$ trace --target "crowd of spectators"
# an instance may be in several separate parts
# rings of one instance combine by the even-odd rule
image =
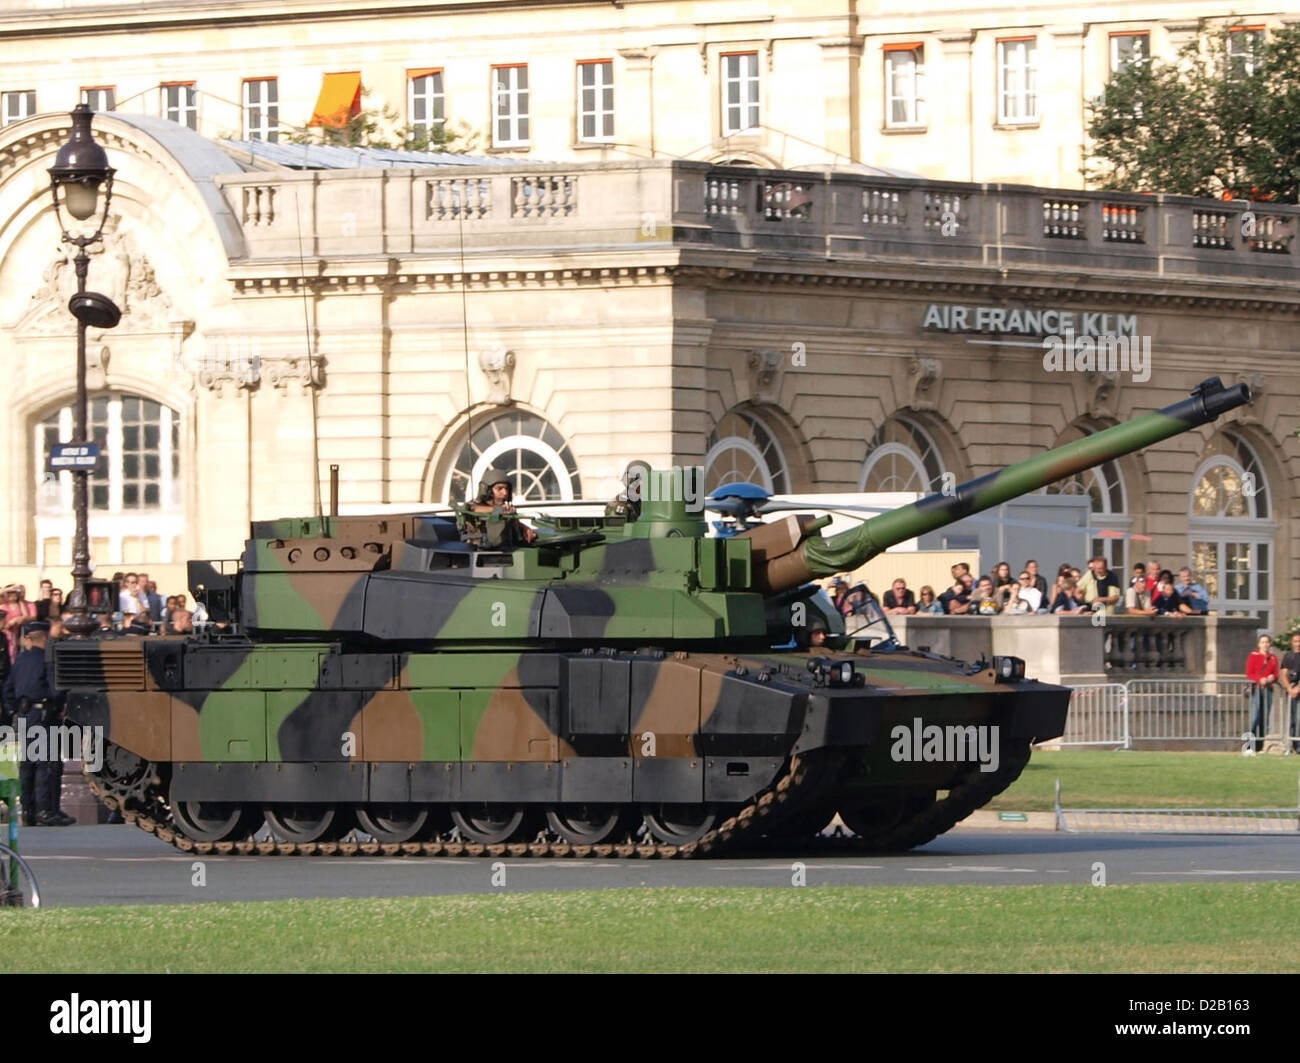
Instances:
[[[1038,562],[1030,558],[1016,576],[1006,561],[997,562],[987,575],[973,576],[968,563],[960,562],[951,567],[952,584],[937,596],[932,586],[921,586],[918,598],[902,578],[895,579],[879,603],[886,615],[926,613],[940,615],[975,615],[1097,613],[1169,617],[1174,619],[1208,614],[1210,597],[1188,566],[1181,567],[1176,575],[1155,559],[1134,564],[1127,583],[1121,574],[1109,569],[1105,557],[1097,556],[1089,560],[1086,573],[1068,564],[1061,565],[1051,586],[1040,572]],[[850,588],[846,580],[836,576],[829,589],[840,612],[852,612],[854,603],[874,596],[862,583]]]
[[[118,573],[111,578],[121,586],[117,611],[98,614],[101,632],[127,635],[186,634],[207,621],[208,617],[201,602],[191,608],[186,593],[163,597],[147,573]],[[21,647],[21,633],[25,625],[34,619],[50,624],[49,637],[56,640],[64,635],[63,618],[66,608],[64,592],[45,578],[39,584],[39,597],[34,601],[28,599],[25,586],[11,583],[0,591],[0,626],[6,641],[0,650],[6,665],[12,665]]]

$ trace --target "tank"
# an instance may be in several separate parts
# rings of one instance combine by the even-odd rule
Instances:
[[[692,856],[831,844],[821,835],[837,814],[864,850],[900,850],[929,842],[1017,779],[1035,741],[1062,734],[1071,690],[1026,678],[1024,661],[1010,655],[968,662],[902,646],[892,637],[851,638],[812,580],[854,568],[887,547],[1213,420],[1250,399],[1249,389],[1210,379],[1181,402],[825,537],[826,517],[790,516],[728,538],[706,537],[702,513],[691,512],[690,472],[630,468],[626,492],[599,517],[538,518],[535,538],[501,496],[445,514],[327,516],[255,521],[239,562],[190,561],[190,587],[212,620],[201,635],[62,640],[50,652],[71,721],[104,730],[105,753],[91,789],[133,824],[186,851],[255,854],[567,855]]]

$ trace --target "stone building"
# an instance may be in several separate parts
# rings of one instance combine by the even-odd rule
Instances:
[[[256,0],[198,6],[162,0],[8,0],[0,9],[0,120],[6,124],[87,101],[96,109],[169,118],[213,138],[278,139],[365,109],[427,133],[443,122],[477,132],[476,150],[553,162],[668,157],[784,168],[858,162],[950,180],[1018,182],[1051,187],[1079,187],[1087,101],[1098,96],[1115,67],[1149,56],[1170,57],[1204,25],[1222,25],[1245,64],[1257,37],[1294,19],[1284,12],[1234,0],[1187,0],[1175,6],[1149,0],[1095,5],[1040,0],[1009,6],[926,1],[918,4],[829,4],[815,0],[557,0],[541,3],[512,0],[391,0],[378,7],[345,0],[310,0],[289,5]]]
[[[332,462],[342,467],[344,501],[353,509],[418,506],[455,497],[486,465],[508,466],[530,498],[606,497],[627,460],[707,465],[709,481],[753,479],[779,492],[928,490],[981,475],[1069,439],[1179,400],[1205,376],[1253,382],[1257,404],[1057,488],[1088,495],[1095,537],[1122,562],[1126,545],[1173,563],[1194,556],[1223,611],[1259,611],[1268,623],[1300,612],[1300,563],[1293,534],[1299,470],[1295,208],[1049,190],[885,177],[849,168],[782,172],[667,160],[550,164],[389,157],[387,168],[289,146],[220,144],[162,119],[118,113],[94,119],[115,168],[111,232],[90,265],[90,286],[114,296],[127,312],[116,330],[90,333],[92,421],[108,457],[93,483],[92,552],[102,569],[237,555],[250,519],[313,512]],[[44,471],[47,446],[69,436],[75,345],[65,302],[69,281],[45,174],[70,127],[67,115],[46,115],[0,130],[0,363],[9,369],[0,551],[12,562],[63,571],[70,562],[70,486]],[[1132,359],[1109,365],[1052,364],[1044,340],[1069,333],[1123,339]]]

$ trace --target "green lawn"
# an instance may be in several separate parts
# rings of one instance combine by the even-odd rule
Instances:
[[[1292,915],[1300,905],[1300,883],[1233,883],[1123,886],[981,886],[644,889],[365,900],[357,899],[0,911],[0,951],[10,972],[775,972],[1300,972]]]
[[[1190,807],[1221,808],[1297,808],[1300,757],[1257,756],[1249,757],[1231,753],[1130,752],[1111,750],[1069,750],[1056,752],[1035,751],[1020,778],[986,807],[996,810],[1019,811],[1050,811],[1053,807],[1054,780],[1061,778],[1065,808]]]

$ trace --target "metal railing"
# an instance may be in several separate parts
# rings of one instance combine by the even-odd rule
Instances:
[[[1073,688],[1064,734],[1038,744],[1065,747],[1107,746],[1132,750],[1137,743],[1221,742],[1245,750],[1255,742],[1250,733],[1252,684],[1245,678],[1212,679],[1134,679],[1124,683],[1084,684]],[[1266,750],[1271,742],[1290,752],[1300,735],[1290,734],[1289,700],[1283,690],[1275,694],[1263,741]]]
[[[1128,833],[1267,834],[1294,834],[1300,830],[1300,799],[1295,808],[1240,809],[1225,808],[1067,809],[1063,807],[1061,782],[1059,778],[1055,782],[1054,812],[1058,831],[1074,833],[1123,832]]]

